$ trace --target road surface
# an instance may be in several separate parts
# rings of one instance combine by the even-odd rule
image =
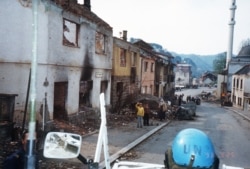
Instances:
[[[231,111],[224,108],[217,104],[212,104],[204,102],[199,106],[197,108],[197,117],[192,121],[173,121],[167,126],[148,139],[138,146],[133,150],[138,156],[131,161],[146,162],[163,164],[164,154],[167,149],[167,147],[171,145],[172,141],[177,133],[181,130],[187,128],[195,128],[199,129],[203,131],[211,138],[214,145],[215,150],[220,159],[220,165],[224,164],[234,166],[249,168],[250,166],[250,148],[249,144],[250,138],[249,131],[250,127],[250,123]]]

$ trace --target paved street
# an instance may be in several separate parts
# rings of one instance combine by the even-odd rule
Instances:
[[[221,107],[219,104],[209,103],[203,102],[201,106],[198,106],[197,111],[197,118],[193,121],[173,121],[166,127],[161,130],[142,144],[137,147],[134,151],[138,154],[138,157],[132,160],[134,161],[158,163],[163,164],[164,154],[168,146],[170,146],[176,134],[181,130],[185,128],[196,128],[201,130],[208,134],[208,135],[212,140],[214,144],[215,150],[220,159],[220,165],[224,164],[233,166],[244,167],[249,167],[250,165],[249,158],[250,160],[250,153],[249,142],[250,138],[249,134],[250,124],[249,112],[243,112],[239,110],[232,108]],[[240,116],[238,113],[244,115],[244,117]]]
[[[154,126],[147,126],[141,129],[136,129],[136,121],[131,121],[131,123],[123,125],[118,128],[108,128],[108,132],[109,152],[111,159],[116,158],[130,149],[132,143],[132,147],[136,145],[138,138],[146,139],[149,133],[154,129],[156,133],[151,137],[140,144],[130,153],[136,155],[130,158],[124,160],[156,163],[163,164],[164,156],[165,151],[177,133],[182,129],[192,127],[200,129],[207,133],[211,138],[214,144],[216,152],[221,161],[220,164],[225,164],[234,166],[245,167],[250,166],[248,159],[250,158],[249,140],[248,131],[250,127],[250,116],[248,112],[243,112],[234,108],[228,107],[222,107],[218,104],[214,103],[209,103],[203,102],[201,106],[198,106],[196,120],[192,121],[173,121],[170,123],[167,121],[161,122],[154,120]],[[97,143],[98,133],[83,138],[82,154],[89,158],[94,158],[96,143]],[[104,166],[103,161],[100,165]]]
[[[109,151],[111,162],[123,154],[129,151],[128,155],[132,157],[125,158],[125,160],[147,162],[163,164],[164,156],[165,151],[179,130],[190,127],[198,128],[206,132],[212,139],[215,144],[216,152],[220,158],[221,162],[229,165],[244,167],[250,166],[248,161],[250,152],[249,147],[249,140],[250,140],[248,132],[250,128],[250,113],[242,111],[238,109],[230,107],[222,107],[217,103],[207,103],[203,101],[201,105],[197,109],[197,116],[195,121],[174,121],[170,122],[167,120],[161,122],[157,120],[151,120],[152,126],[146,126],[141,129],[136,128],[136,119],[132,120],[128,123],[124,123],[116,127],[108,127],[108,137]],[[83,144],[81,152],[82,155],[90,159],[94,159],[96,146],[99,132],[95,132],[91,134],[83,136]],[[85,168],[78,159],[73,159],[69,161],[51,159],[50,162],[56,168],[62,168],[63,165],[68,166],[77,167],[81,166]],[[103,155],[102,153],[101,162],[101,166],[104,167],[103,159]],[[44,161],[40,161],[41,165],[46,166]],[[136,145],[136,148],[131,151],[128,150]],[[145,138],[149,137],[149,139]]]

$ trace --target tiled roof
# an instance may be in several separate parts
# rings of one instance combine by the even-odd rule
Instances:
[[[250,73],[250,65],[246,65],[243,67],[235,73],[237,75],[246,74]]]
[[[238,55],[236,56],[239,57],[250,57],[250,45],[245,45],[247,46],[243,46],[240,51]]]

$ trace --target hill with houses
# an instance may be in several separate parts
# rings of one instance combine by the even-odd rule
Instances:
[[[189,54],[182,54],[175,52],[171,52],[166,49],[164,49],[161,45],[154,43],[150,43],[154,48],[157,52],[161,52],[164,53],[169,54],[169,53],[174,57],[173,62],[177,64],[180,63],[187,63],[191,65],[192,67],[192,73],[193,77],[199,77],[204,73],[208,71],[211,72],[213,71],[213,62],[215,59],[219,54],[211,55],[207,55]]]

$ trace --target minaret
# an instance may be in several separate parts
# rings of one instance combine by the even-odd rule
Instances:
[[[228,48],[227,53],[226,66],[226,70],[228,69],[228,65],[232,57],[233,45],[233,36],[234,32],[235,18],[235,11],[237,7],[236,8],[236,3],[235,1],[237,0],[232,0],[232,3],[230,7],[231,15],[230,13],[229,29],[229,35]]]

